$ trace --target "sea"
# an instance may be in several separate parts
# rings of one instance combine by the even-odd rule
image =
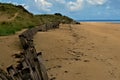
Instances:
[[[79,22],[101,22],[114,23],[120,23],[120,20],[76,20]]]

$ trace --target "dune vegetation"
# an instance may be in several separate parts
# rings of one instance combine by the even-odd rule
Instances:
[[[19,5],[15,5],[8,3],[0,3],[0,36],[2,36],[14,34],[17,32],[15,31],[20,31],[22,29],[27,28],[31,28],[33,27],[42,25],[42,24],[54,22],[58,21],[64,23],[69,23],[74,22],[74,20],[66,16],[63,16],[63,15],[59,13],[51,14],[45,14],[35,15],[27,11],[23,6]]]

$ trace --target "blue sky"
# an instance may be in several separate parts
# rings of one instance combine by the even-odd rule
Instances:
[[[24,6],[28,11],[33,13],[36,14],[47,14],[62,13],[64,15],[66,15],[74,19],[79,20],[87,20],[102,19],[119,20],[120,20],[120,0],[0,0],[0,2],[4,2],[11,3],[18,5],[19,4]]]

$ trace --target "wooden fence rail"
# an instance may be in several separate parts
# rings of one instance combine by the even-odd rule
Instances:
[[[5,73],[5,71],[3,74],[3,71],[0,71],[0,80],[49,80],[47,73],[47,71],[42,61],[41,55],[42,57],[42,52],[37,53],[33,43],[33,36],[39,31],[47,31],[47,30],[59,28],[59,23],[57,22],[53,23],[51,23],[42,25],[35,28],[32,28],[27,30],[21,34],[19,36],[20,41],[23,49],[22,53],[20,53],[21,58],[18,65],[15,67],[12,65],[7,68],[7,72],[9,73]]]

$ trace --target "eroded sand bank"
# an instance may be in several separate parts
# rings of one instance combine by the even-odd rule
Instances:
[[[6,36],[0,36],[0,68],[1,68],[5,70],[7,70],[5,69],[11,65],[15,65],[18,60],[19,59],[14,58],[13,54],[14,55],[15,54],[19,54],[22,50],[18,35],[22,33],[22,32],[26,30],[23,30],[18,32],[14,35]]]

